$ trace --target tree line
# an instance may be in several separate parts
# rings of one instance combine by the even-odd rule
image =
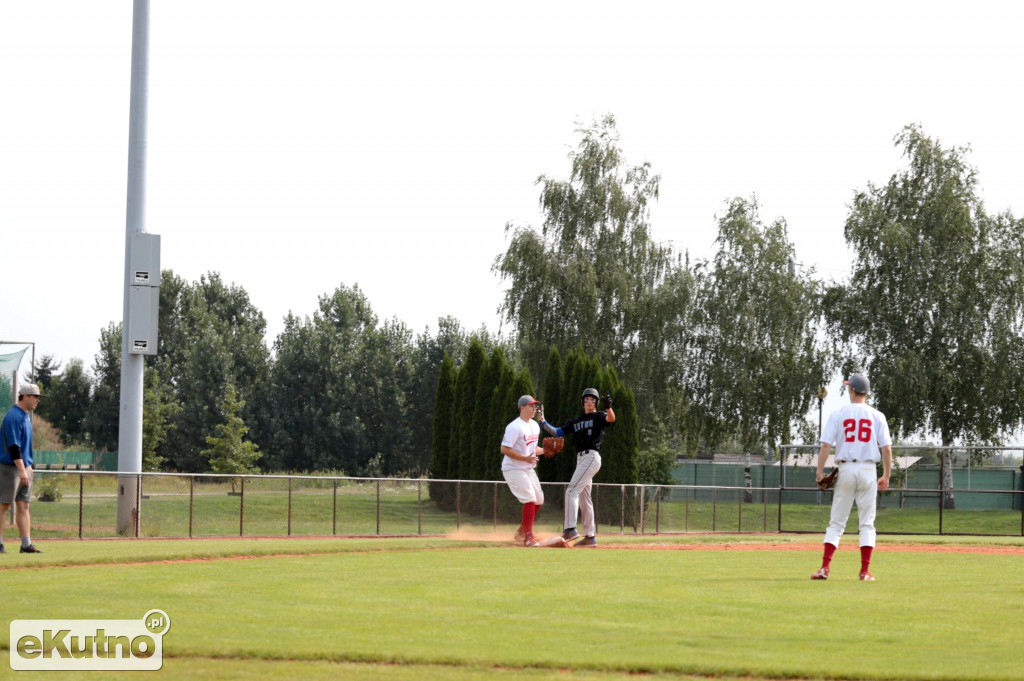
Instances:
[[[595,482],[639,483],[639,432],[634,395],[631,389],[621,381],[613,367],[603,366],[597,358],[587,356],[580,345],[570,352],[564,363],[556,346],[550,350],[542,393],[536,389],[528,368],[515,369],[509,362],[504,348],[495,346],[488,355],[481,342],[472,339],[464,361],[457,369],[451,357],[445,356],[438,379],[433,426],[431,474],[438,481],[430,484],[430,496],[441,508],[453,510],[458,502],[465,512],[489,516],[493,511],[490,491],[481,486],[467,486],[459,490],[441,480],[502,480],[499,449],[507,424],[520,416],[517,401],[521,395],[531,395],[543,400],[545,419],[558,427],[582,411],[581,396],[586,387],[595,387],[603,395],[612,395],[618,420],[609,428],[603,447],[603,466],[595,478]],[[554,457],[540,459],[537,470],[541,482],[568,481],[575,469],[575,447],[570,436],[564,450]],[[564,488],[558,487],[546,491],[546,504],[559,505]]]
[[[416,335],[397,319],[380,322],[358,286],[342,287],[320,298],[317,310],[309,317],[287,316],[283,330],[269,348],[265,340],[266,322],[242,286],[225,284],[216,272],[189,283],[166,269],[160,293],[160,354],[146,358],[144,411],[143,468],[199,472],[215,470],[210,461],[225,458],[206,440],[240,417],[246,429],[244,441],[259,448],[254,468],[269,471],[331,471],[353,475],[424,474],[429,463],[434,391],[444,355],[462,359],[471,337],[453,318],[440,318],[436,335],[425,331]],[[63,368],[45,355],[33,373],[48,395],[38,414],[58,427],[67,446],[100,451],[117,451],[121,337],[120,324],[111,323],[100,333],[100,348],[89,375],[78,358]],[[474,334],[492,344],[498,342],[483,330]]]
[[[648,164],[629,165],[624,158],[613,115],[580,127],[567,178],[539,177],[541,225],[505,225],[509,247],[494,260],[493,271],[506,286],[500,309],[511,335],[464,331],[453,318],[440,318],[437,333],[414,334],[398,319],[379,321],[358,286],[343,286],[322,297],[312,317],[287,316],[283,332],[267,346],[264,319],[241,286],[227,285],[213,272],[190,284],[167,271],[161,291],[161,354],[147,359],[144,444],[146,465],[189,471],[209,470],[207,437],[228,420],[225,395],[234,388],[238,409],[265,470],[339,470],[351,474],[429,473],[436,478],[455,477],[451,452],[458,452],[458,475],[494,475],[495,456],[476,462],[486,447],[497,448],[497,427],[515,416],[507,410],[497,418],[498,388],[515,391],[535,376],[547,383],[582,356],[615,374],[635,399],[637,469],[640,480],[657,481],[675,454],[699,455],[721,447],[758,454],[793,441],[815,442],[817,425],[805,419],[814,399],[837,371],[866,370],[872,377],[874,404],[887,414],[896,438],[937,436],[946,447],[958,441],[993,444],[1024,421],[1019,395],[1024,385],[1024,225],[1008,211],[991,214],[980,200],[977,171],[967,163],[967,148],[949,148],[910,125],[893,138],[907,162],[885,182],[854,191],[843,231],[854,258],[845,280],[823,282],[812,269],[801,267],[784,218],[764,221],[755,198],[728,198],[716,217],[716,255],[692,263],[688,253],[655,237],[649,209],[659,196],[660,178]],[[74,443],[101,449],[116,449],[120,327],[113,323],[101,332],[100,351],[90,373],[75,359],[61,371],[46,357],[35,372],[52,397],[40,409]],[[494,388],[486,414],[474,391],[485,369]],[[452,399],[460,404],[451,424],[442,421]],[[449,394],[444,372],[455,378]],[[553,403],[568,409],[560,392]]]
[[[586,351],[616,366],[636,392],[644,444],[655,448],[666,442],[689,454],[729,445],[754,454],[793,441],[816,442],[817,428],[805,418],[812,401],[837,371],[866,370],[872,378],[874,404],[886,413],[897,439],[937,437],[944,448],[957,442],[1001,444],[1003,435],[1024,426],[1024,408],[1019,398],[1024,382],[1024,223],[1009,212],[989,213],[980,198],[977,170],[968,164],[966,147],[946,147],[911,124],[893,138],[907,163],[884,183],[854,191],[843,233],[855,257],[845,280],[824,282],[810,269],[799,268],[784,218],[764,223],[755,199],[729,198],[717,218],[717,252],[711,259],[691,264],[689,256],[652,238],[648,205],[658,197],[660,179],[647,164],[632,167],[623,160],[613,115],[578,130],[582,140],[572,153],[569,179],[538,178],[544,220],[539,227],[507,225],[512,245],[495,261],[494,270],[508,285],[502,307],[530,370],[542,373],[547,345],[571,346],[579,341]]]

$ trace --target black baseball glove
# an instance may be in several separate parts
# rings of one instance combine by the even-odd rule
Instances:
[[[611,408],[613,401],[611,394],[606,394],[602,399],[604,409],[608,409]]]

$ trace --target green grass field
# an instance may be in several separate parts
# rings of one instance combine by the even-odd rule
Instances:
[[[163,676],[220,679],[566,679],[626,680],[640,673],[662,678],[785,679],[1020,679],[1019,605],[1024,599],[1024,553],[902,552],[894,544],[1024,547],[1021,538],[881,538],[872,568],[879,582],[857,582],[859,559],[851,536],[834,560],[832,578],[824,583],[807,579],[820,562],[819,536],[768,535],[758,536],[696,535],[683,537],[602,537],[599,550],[522,549],[499,541],[430,538],[40,541],[44,554],[0,556],[0,573],[6,586],[2,609],[7,619],[135,619],[154,607],[168,612],[173,625],[164,640]],[[50,672],[46,678],[128,678],[140,672]],[[9,660],[9,627],[0,632],[0,644]],[[774,550],[741,550],[753,542],[774,544]],[[0,679],[15,676],[7,661],[0,665]]]

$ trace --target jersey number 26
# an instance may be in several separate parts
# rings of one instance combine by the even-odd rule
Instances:
[[[869,419],[863,419],[856,421],[853,419],[846,419],[843,423],[845,439],[846,442],[853,442],[856,440],[863,442],[870,442],[872,438],[872,421]]]

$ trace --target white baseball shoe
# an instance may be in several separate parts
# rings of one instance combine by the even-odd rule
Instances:
[[[859,581],[877,581],[870,573],[865,571],[859,574]]]
[[[822,567],[810,577],[813,580],[827,580],[829,575],[829,568],[825,567]]]

